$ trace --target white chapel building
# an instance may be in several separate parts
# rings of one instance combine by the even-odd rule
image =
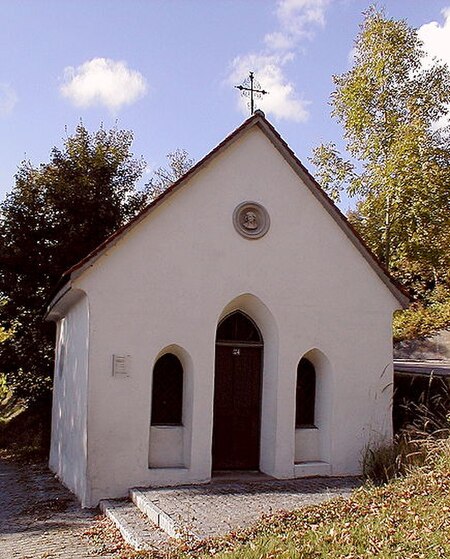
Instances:
[[[50,467],[86,507],[95,506],[100,499],[125,496],[132,486],[157,486],[208,482],[217,470],[256,470],[280,479],[319,475],[336,476],[360,473],[364,448],[391,439],[392,359],[392,312],[409,304],[407,298],[261,112],[256,112],[154,202],[63,276],[63,286],[50,305],[46,318],[57,323],[56,355]]]

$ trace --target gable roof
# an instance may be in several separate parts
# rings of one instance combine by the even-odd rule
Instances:
[[[368,247],[359,234],[300,161],[273,126],[266,118],[262,111],[258,110],[245,121],[179,179],[149,204],[131,220],[121,227],[84,258],[64,273],[56,287],[57,293],[49,305],[47,314],[56,303],[67,291],[67,284],[73,279],[78,277],[101,257],[107,249],[114,245],[133,228],[150,214],[153,209],[160,205],[163,201],[185,185],[191,178],[253,127],[258,127],[266,136],[310,191],[334,220],[403,307],[406,308],[410,301],[410,297],[406,290],[392,277],[382,263]]]

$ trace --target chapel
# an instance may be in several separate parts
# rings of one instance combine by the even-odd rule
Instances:
[[[125,496],[133,486],[160,486],[206,482],[222,471],[257,471],[281,479],[309,476],[337,476],[359,474],[366,446],[389,441],[392,436],[392,313],[408,304],[408,299],[261,111],[257,111],[129,223],[64,274],[58,291],[48,308],[47,319],[56,322],[57,329],[50,467],[87,507],[96,506],[100,499]]]

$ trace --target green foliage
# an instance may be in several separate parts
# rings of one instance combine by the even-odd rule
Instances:
[[[450,326],[450,299],[440,303],[436,303],[426,306],[421,303],[414,303],[407,309],[403,311],[399,311],[395,313],[393,323],[393,336],[395,342],[429,336],[443,329],[448,329]]]
[[[0,344],[4,341],[9,337],[10,333],[9,333],[2,328],[0,328]]]
[[[194,163],[194,161],[184,149],[177,149],[174,151],[169,153],[167,157],[169,164],[168,168],[160,167],[155,170],[152,177],[146,186],[146,191],[150,199],[155,199],[165,191],[169,187],[180,178],[191,168]]]
[[[136,213],[146,201],[146,194],[136,190],[136,184],[143,174],[145,164],[142,159],[134,159],[130,151],[133,138],[131,132],[114,129],[107,131],[103,129],[91,134],[81,123],[73,135],[65,139],[63,149],[54,148],[51,153],[50,162],[36,167],[26,160],[21,164],[15,178],[15,186],[0,207],[0,296],[4,304],[0,308],[0,327],[13,334],[0,344],[1,369],[17,396],[35,400],[50,391],[52,372],[54,327],[43,320],[46,305],[62,273],[85,256]]]
[[[28,407],[12,396],[5,404],[0,405],[0,458],[7,456],[12,457],[22,462],[26,460],[46,460],[48,456],[50,441],[51,408],[50,403],[47,399],[41,399],[39,403]]]
[[[0,403],[6,398],[9,392],[8,386],[6,380],[6,375],[1,373],[0,374]]]
[[[316,176],[320,184],[327,192],[333,201],[340,202],[341,193],[344,189],[347,182],[354,183],[356,180],[354,165],[348,160],[343,159],[334,143],[323,144],[314,149],[311,161],[317,168]]]
[[[332,96],[332,114],[343,127],[349,161],[341,156],[333,143],[315,148],[312,161],[318,168],[318,177],[335,200],[343,190],[359,200],[349,218],[375,253],[388,269],[419,297],[425,296],[438,285],[450,285],[450,144],[448,131],[438,127],[438,121],[448,115],[450,98],[450,74],[447,66],[436,61],[424,65],[423,45],[415,31],[404,22],[386,18],[384,13],[372,7],[367,12],[355,43],[353,67],[347,73],[333,77],[336,88]]]
[[[9,390],[6,379],[6,375],[2,373],[0,373],[0,403],[6,398],[9,393]],[[12,333],[6,331],[2,328],[0,326],[0,346],[11,334]]]

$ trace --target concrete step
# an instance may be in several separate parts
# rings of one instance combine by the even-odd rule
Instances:
[[[175,515],[163,511],[158,505],[156,500],[152,500],[145,492],[138,488],[134,488],[129,491],[130,498],[137,508],[162,530],[167,533],[170,537],[178,539],[201,539],[200,537],[188,529],[185,525],[174,518]]]
[[[151,550],[160,549],[169,545],[169,538],[167,534],[150,521],[141,512],[130,500],[102,500],[99,504],[101,511],[116,525],[125,541],[136,550]]]
[[[304,462],[299,462],[295,463],[294,468],[294,477],[296,478],[318,476],[331,476],[331,466],[329,463],[321,461],[306,461]]]
[[[181,539],[188,544],[195,543],[199,540],[218,536],[250,526],[262,516],[280,510],[294,510],[302,507],[320,503],[336,496],[349,496],[352,490],[360,485],[360,478],[340,478],[320,477],[279,480],[258,477],[254,479],[236,479],[232,481],[216,481],[212,483],[170,487],[131,488],[129,494],[131,501],[102,501],[102,509],[116,523],[127,542],[137,549],[150,549],[173,545],[173,538]],[[313,463],[314,468],[322,464]]]

